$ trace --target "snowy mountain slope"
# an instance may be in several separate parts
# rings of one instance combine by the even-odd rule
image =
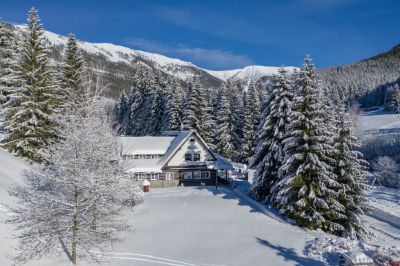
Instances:
[[[247,81],[251,80],[256,81],[260,78],[266,76],[270,76],[277,73],[278,67],[260,66],[247,66],[241,69],[217,71],[200,68],[192,63],[158,54],[137,50],[122,46],[109,43],[92,43],[83,41],[79,41],[79,45],[82,50],[88,54],[97,58],[85,58],[98,64],[99,58],[107,59],[107,63],[124,64],[136,68],[136,65],[140,63],[168,75],[174,76],[183,81],[186,81],[194,77],[199,77],[201,82],[204,87],[217,87],[230,78],[234,78]],[[46,31],[43,33],[48,40],[51,48],[57,50],[56,54],[60,57],[62,49],[67,44],[67,37],[52,32]],[[131,79],[133,70],[126,73],[120,70],[120,73],[112,73],[124,76],[127,79]],[[22,25],[16,25],[16,29],[20,33],[25,30],[26,26]],[[114,72],[122,67],[118,65],[108,72]],[[287,67],[287,71],[292,71],[294,67]],[[56,61],[62,59],[56,57]],[[103,62],[102,65],[107,64]]]
[[[263,66],[247,66],[241,69],[228,70],[216,71],[204,69],[206,72],[224,81],[225,81],[231,78],[235,78],[244,80],[248,80],[249,79],[254,81],[257,80],[262,77],[266,76],[270,76],[274,75],[278,73],[279,67]],[[298,69],[294,67],[284,67],[285,71],[291,72],[295,69]]]
[[[148,61],[152,62],[155,68],[169,74],[184,80],[192,77],[194,75],[189,71],[184,71],[181,67],[191,67],[198,68],[190,62],[186,62],[178,59],[171,58],[158,54],[142,51],[130,49],[130,48],[109,43],[92,43],[83,41],[79,41],[79,45],[82,50],[88,53],[93,54],[102,55],[110,61],[113,62],[120,62],[128,64],[131,64],[139,57]],[[47,31],[44,31],[44,35],[48,40],[51,46],[65,46],[67,42],[67,37],[59,35],[55,33]],[[16,25],[17,29],[21,31],[25,30],[26,27],[22,25]]]

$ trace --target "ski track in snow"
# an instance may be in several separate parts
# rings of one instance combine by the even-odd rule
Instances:
[[[109,255],[108,254],[108,258],[114,259],[131,260],[135,260],[140,261],[149,262],[166,265],[181,266],[223,266],[225,265],[217,264],[203,264],[186,262],[178,260],[168,258],[164,258],[146,254],[133,253],[127,252],[115,252]]]

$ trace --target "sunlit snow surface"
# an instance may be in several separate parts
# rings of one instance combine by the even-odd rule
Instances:
[[[393,131],[400,130],[400,115],[392,112],[386,112],[382,108],[372,111],[364,112],[361,114],[359,120],[362,131],[372,131],[377,130],[386,131],[384,130]]]
[[[137,209],[134,214],[130,214],[133,230],[122,235],[122,242],[115,245],[112,253],[108,254],[109,260],[106,265],[204,265],[265,265],[266,261],[277,265],[326,265],[316,257],[307,257],[303,254],[305,246],[311,241],[329,236],[321,232],[304,230],[290,224],[276,212],[259,203],[253,201],[246,195],[247,183],[242,181],[237,188],[221,187],[217,190],[213,187],[185,187],[152,189],[145,196],[145,203]],[[397,212],[392,210],[399,207],[398,196],[395,190],[377,188],[369,192],[371,206],[379,208],[379,218],[374,215],[367,217],[369,225],[377,233],[373,244],[394,245],[400,236]],[[21,182],[20,173],[27,167],[25,163],[0,149],[1,164],[0,169],[1,185],[0,189],[1,203],[13,204],[5,191],[10,185]],[[12,246],[16,242],[10,240],[11,232],[10,226],[1,224],[1,238],[3,242],[0,249],[2,261],[2,265],[11,265],[9,258],[12,254]],[[62,254],[58,257],[27,263],[31,265],[69,265],[66,255]],[[7,210],[2,208],[1,214],[4,219],[7,215]],[[86,261],[80,265],[87,265]]]

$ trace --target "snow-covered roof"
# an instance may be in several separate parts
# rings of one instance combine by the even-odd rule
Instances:
[[[215,161],[211,161],[207,162],[207,166],[209,169],[213,169],[218,170],[216,169],[223,170],[230,170],[235,169],[231,161],[230,163],[230,160],[220,155],[216,154],[213,154],[216,156],[217,160]]]
[[[177,151],[181,146],[192,134],[196,134],[201,141],[202,141],[201,137],[193,130],[188,131],[184,131],[164,132],[162,136],[150,136],[128,137],[118,137],[118,141],[121,150],[120,155],[134,155],[163,154],[162,158],[148,159],[128,159],[123,162],[123,167],[128,172],[148,172],[161,173],[163,167]],[[212,169],[229,170],[233,169],[233,165],[230,160],[219,155],[212,153],[216,160],[206,162],[208,169]]]
[[[123,168],[130,172],[162,172],[162,168],[165,163],[175,152],[179,147],[179,145],[185,141],[194,131],[179,131],[175,132],[166,132],[161,136],[150,136],[128,137],[118,137],[118,142],[120,146],[120,155],[126,155],[163,154],[162,158],[150,159],[143,159],[125,160],[123,163]]]
[[[125,160],[122,165],[124,169],[128,172],[147,172],[161,173],[162,171],[162,165],[159,158],[157,159],[143,159]]]
[[[139,137],[118,137],[118,141],[120,148],[120,155],[130,155],[161,154],[165,154],[173,141],[177,137],[171,136],[143,136]]]
[[[163,166],[170,158],[176,152],[180,145],[182,143],[193,133],[195,133],[196,132],[193,130],[188,131],[184,131],[168,132],[164,132],[164,134],[170,136],[174,136],[174,138],[170,145],[166,151],[164,156],[160,160]]]

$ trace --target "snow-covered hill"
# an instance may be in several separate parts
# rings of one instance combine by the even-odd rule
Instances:
[[[257,80],[262,77],[267,76],[271,76],[278,73],[279,67],[263,66],[247,66],[241,69],[227,70],[216,71],[204,69],[206,72],[224,81],[225,81],[231,78],[235,78],[245,80]],[[295,69],[297,68],[293,67],[284,67],[286,71],[291,72]]]
[[[264,76],[270,76],[277,73],[278,67],[262,66],[247,66],[241,69],[227,70],[217,71],[200,68],[192,63],[158,54],[137,50],[122,46],[109,43],[92,43],[83,41],[79,41],[79,45],[81,49],[88,53],[104,56],[106,58],[111,62],[121,62],[129,65],[137,63],[138,58],[144,60],[149,66],[168,74],[183,80],[186,80],[194,76],[205,75],[210,75],[222,81],[225,81],[230,78],[235,78],[245,80],[251,79],[251,80],[255,81]],[[64,46],[67,42],[67,37],[59,35],[53,32],[45,31],[45,36],[49,41],[51,46]],[[19,31],[23,31],[26,27],[22,25],[18,25],[16,26]],[[287,67],[287,71],[292,71],[294,67]]]

